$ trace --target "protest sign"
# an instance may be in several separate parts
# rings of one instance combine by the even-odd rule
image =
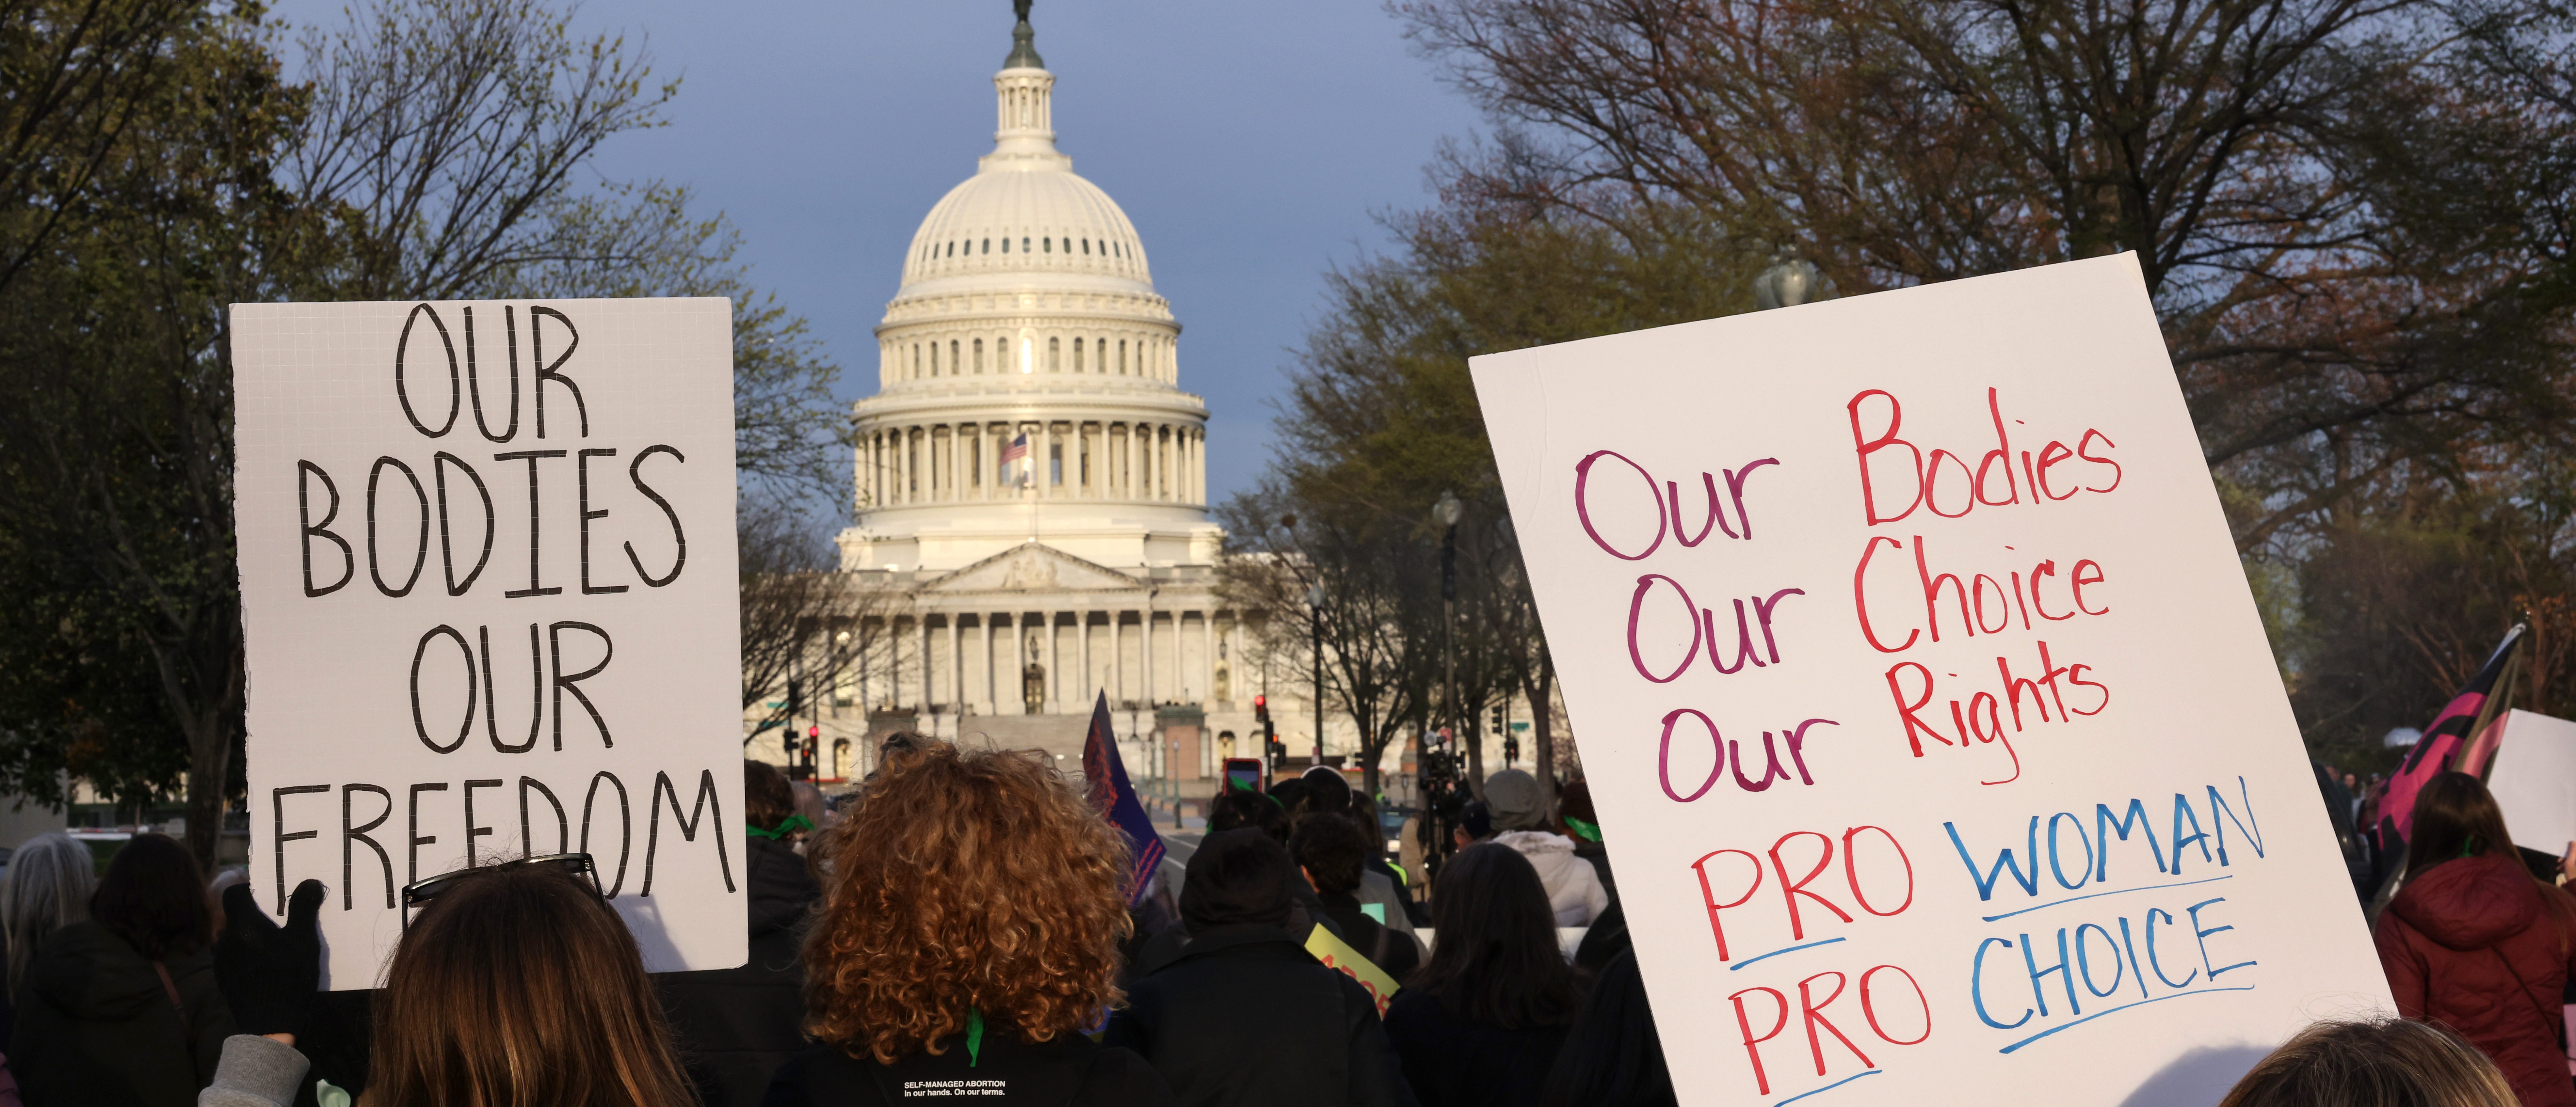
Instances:
[[[1673,1074],[1684,1102],[2109,1104],[2224,1086],[2312,1018],[2389,1008],[2386,989],[2134,259],[2124,255],[1476,358],[1474,378]]]
[[[2576,840],[2576,722],[2517,709],[2507,714],[2488,782],[2516,846],[2562,856]]]
[[[305,878],[329,886],[322,922],[329,988],[373,988],[404,924],[399,889],[414,881],[495,857],[586,851],[653,971],[739,966],[745,959],[732,375],[728,300],[703,299],[235,305],[233,315],[237,429],[236,514],[247,647],[251,886],[271,911]]]

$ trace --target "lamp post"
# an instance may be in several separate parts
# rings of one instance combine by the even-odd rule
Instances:
[[[1463,516],[1464,506],[1450,491],[1444,490],[1433,509],[1433,517],[1443,528],[1441,563],[1441,595],[1443,606],[1444,713],[1448,718],[1453,736],[1462,730],[1457,710],[1457,692],[1454,676],[1454,606],[1457,594],[1455,565],[1456,557],[1455,539],[1457,527]]]
[[[1754,287],[1757,309],[1764,310],[1803,304],[1823,298],[1821,274],[1813,264],[1801,257],[1794,247],[1773,255],[1772,264],[1755,278]]]
[[[1314,745],[1310,768],[1324,764],[1323,661],[1322,657],[1321,610],[1324,600],[1324,590],[1320,582],[1310,586],[1305,598],[1310,612],[1310,636],[1313,658],[1313,703],[1315,715]]]

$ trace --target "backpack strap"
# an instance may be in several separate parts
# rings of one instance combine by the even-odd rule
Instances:
[[[186,1010],[174,981],[163,962],[155,960],[152,964],[168,997],[184,1022],[186,1018]]]
[[[2534,1009],[2541,1019],[2544,1026],[2551,1025],[2547,1009],[2531,994],[2527,983],[2503,953],[2500,947],[2490,946],[2489,950],[2497,956],[2517,982],[2517,990]],[[2556,1038],[2563,1056],[2567,1051],[2567,1033],[2563,1018],[2557,1023]]]

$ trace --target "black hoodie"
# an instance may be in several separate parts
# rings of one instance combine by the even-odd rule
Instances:
[[[800,947],[811,906],[821,894],[799,855],[783,843],[756,837],[747,839],[745,874],[749,935],[749,962],[733,969],[656,974],[656,983],[685,1066],[706,1107],[747,1107],[758,1102],[779,1065],[809,1045],[800,1027],[804,1011]]]
[[[234,1032],[234,1021],[217,987],[210,955],[202,951],[161,962],[158,969],[100,923],[84,921],[63,927],[48,938],[31,965],[8,1050],[9,1065],[27,1107],[82,1104],[100,1107],[189,1107],[213,1076],[225,1038]]]

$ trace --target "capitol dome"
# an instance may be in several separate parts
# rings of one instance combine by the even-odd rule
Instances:
[[[1153,291],[1142,243],[1124,213],[1103,190],[1070,171],[1070,158],[1059,158],[1063,165],[1016,163],[982,172],[953,188],[927,215],[913,239],[898,297],[937,293],[933,283],[980,277],[1018,278],[1043,274],[1053,285],[1074,277],[1110,290],[1150,295]]]
[[[879,326],[879,390],[852,410],[858,436],[856,522],[840,542],[847,570],[936,571],[963,568],[1023,542],[1036,541],[1098,565],[1151,568],[1212,563],[1223,533],[1208,520],[1204,474],[1206,404],[1178,387],[1178,323],[1153,285],[1142,238],[1110,195],[1072,171],[1072,159],[1056,148],[1050,110],[1055,75],[1044,67],[1025,17],[1013,31],[1014,48],[993,80],[998,114],[993,149],[922,220],[903,260],[900,283]]]

